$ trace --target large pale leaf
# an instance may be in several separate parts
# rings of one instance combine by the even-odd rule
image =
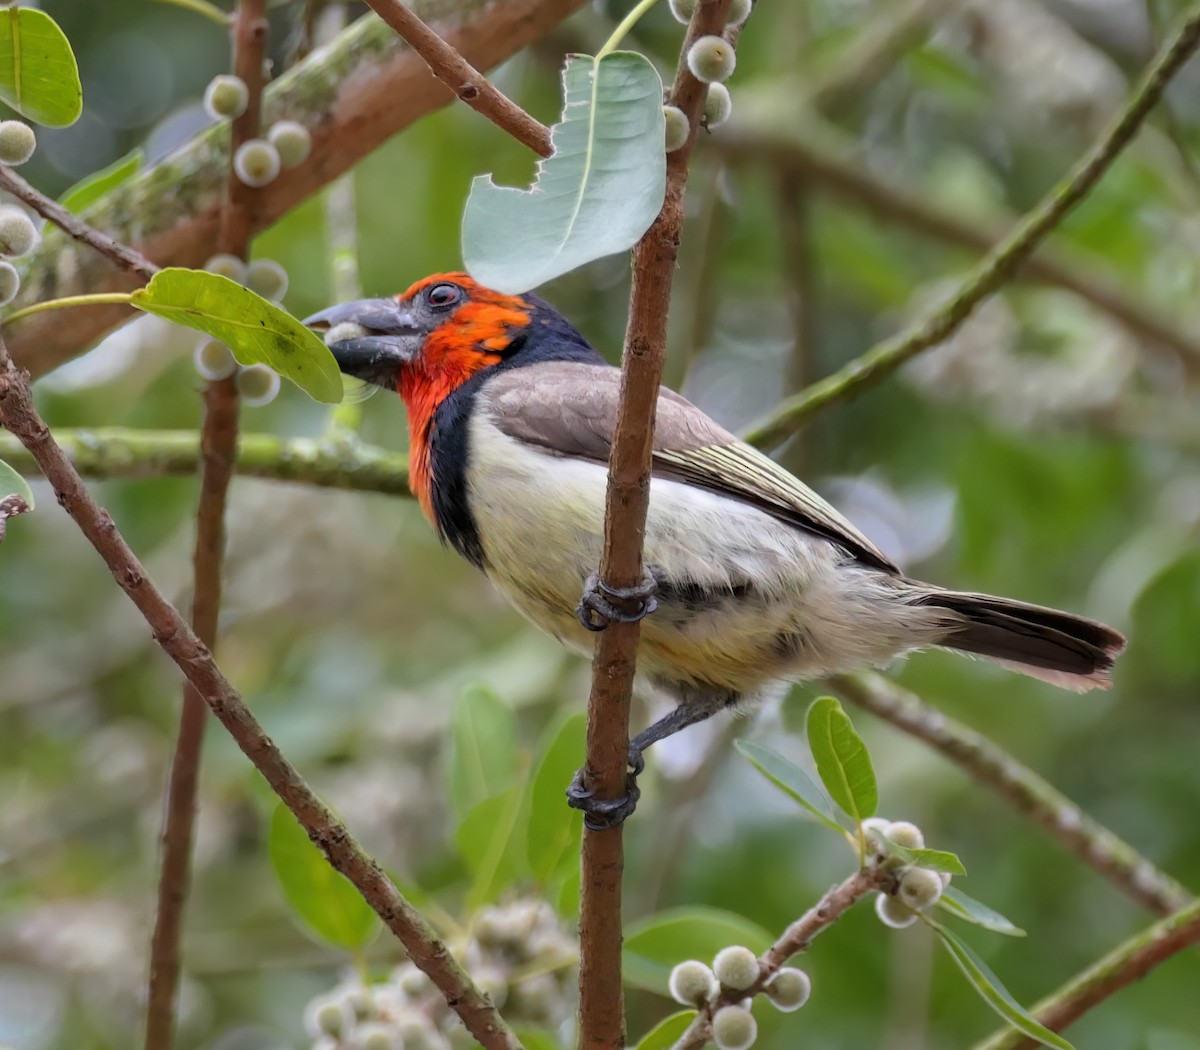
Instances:
[[[661,79],[646,57],[630,52],[615,52],[598,60],[582,54],[569,57],[564,72],[564,104],[562,120],[552,128],[553,155],[540,163],[535,185],[529,190],[496,186],[489,175],[475,178],[463,218],[463,259],[470,274],[482,283],[511,294],[524,292],[592,260],[630,249],[652,223],[661,208],[665,191],[665,161]]]
[[[156,274],[147,285],[132,293],[130,302],[139,309],[205,333],[227,344],[241,365],[264,363],[297,385],[317,401],[337,404],[343,397],[342,375],[330,351],[318,336],[285,311],[230,279],[209,272],[169,267]]]
[[[462,819],[484,801],[498,795],[512,785],[516,777],[518,753],[515,716],[510,708],[492,692],[482,687],[469,687],[457,700],[452,717],[453,751],[449,770],[451,802],[455,813]]]
[[[67,38],[54,20],[44,12],[26,7],[13,6],[0,11],[0,98],[28,120],[50,127],[63,127],[73,124],[82,113],[82,90],[75,58]]]
[[[819,775],[832,800],[857,822],[874,814],[878,802],[877,783],[869,755],[865,746],[839,702],[833,697],[823,697],[813,703],[807,715],[807,737]]]
[[[525,793],[522,785],[517,785],[476,805],[460,824],[455,835],[456,844],[472,874],[472,882],[467,897],[468,908],[473,909],[496,900],[500,894],[529,872],[525,854],[524,827],[521,822]]]
[[[759,955],[773,943],[771,934],[751,920],[732,912],[704,906],[671,909],[642,919],[627,928],[624,943],[624,977],[627,984],[663,994],[667,991],[670,972],[675,965],[687,959],[698,959],[709,963],[721,949],[730,945],[743,945]]]
[[[90,175],[71,186],[59,199],[59,203],[76,214],[80,214],[106,194],[129,179],[140,170],[144,158],[143,149],[137,148],[106,167]]]
[[[567,869],[578,866],[578,853],[582,829],[582,813],[564,805],[564,791],[574,772],[581,764],[585,749],[586,721],[582,714],[576,714],[564,721],[557,729],[543,753],[532,782],[527,832],[527,847],[529,863],[535,878],[545,884],[564,874]]]

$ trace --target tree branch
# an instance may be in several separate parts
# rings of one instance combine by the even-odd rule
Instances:
[[[977,305],[1005,284],[1045,238],[1086,196],[1133,137],[1160,98],[1169,81],[1200,45],[1200,8],[1194,8],[1166,48],[1159,55],[1120,114],[1064,181],[1052,189],[1003,243],[993,250],[948,302],[908,330],[874,348],[801,393],[783,402],[768,418],[751,429],[746,439],[759,446],[775,446],[788,438],[812,416],[823,409],[882,381],[912,357],[942,342],[964,322]]]
[[[94,501],[34,407],[28,379],[13,363],[0,339],[0,422],[22,442],[53,486],[59,502],[105,561],[118,584],[150,624],[156,641],[180,669],[336,870],[347,877],[404,945],[414,963],[426,973],[485,1050],[520,1050],[520,1045],[490,1001],[477,988],[427,922],[398,891],[376,862],[360,848],[346,828],[309,788],[295,768],[288,763],[217,666],[210,652],[150,579],[106,511]]]
[[[1200,901],[1195,901],[1179,911],[1142,931],[1119,946],[1034,1007],[1032,1013],[1050,1030],[1060,1032],[1107,998],[1143,977],[1152,969],[1185,948],[1200,943]],[[1013,1028],[1007,1028],[978,1044],[972,1050],[1030,1050],[1038,1045]]]
[[[445,42],[400,0],[366,0],[368,5],[425,60],[431,72],[462,101],[540,156],[548,157],[552,151],[550,130],[509,99],[481,74],[453,47]]]
[[[844,699],[866,709],[901,730],[929,744],[1058,840],[1063,846],[1132,899],[1161,914],[1170,914],[1192,903],[1193,895],[1107,828],[1098,823],[1044,779],[982,735],[923,703],[918,697],[876,674],[836,676],[828,681],[831,689]]]

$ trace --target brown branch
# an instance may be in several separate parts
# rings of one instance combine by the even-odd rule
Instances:
[[[81,479],[34,408],[28,377],[16,368],[0,338],[0,422],[25,445],[52,486],[59,501],[109,567],[117,583],[146,619],[158,644],[174,662],[333,866],[350,880],[404,946],[413,962],[428,976],[485,1050],[520,1050],[520,1045],[491,1002],[482,994],[421,914],[402,896],[374,859],[364,852],[341,823],[286,760],[216,664],[211,653],[161,593],[117,529],[110,515],[92,499]]]
[[[120,243],[111,237],[87,224],[57,202],[47,197],[8,167],[0,165],[0,188],[12,194],[72,238],[92,248],[120,268],[148,281],[158,271],[157,267],[139,252]]]
[[[552,153],[551,130],[513,102],[480,73],[453,47],[432,30],[401,0],[366,0],[367,4],[424,59],[432,73],[462,101],[520,142],[542,157],[547,157]]]
[[[684,57],[691,42],[701,35],[719,33],[725,23],[730,0],[700,0],[688,28],[670,100],[687,115],[691,131],[686,146],[667,155],[667,182],[664,203],[657,218],[634,249],[630,311],[624,347],[617,428],[610,459],[601,578],[609,587],[632,587],[643,581],[642,544],[649,497],[650,463],[656,407],[665,354],[667,314],[683,221],[683,205],[689,158],[694,145],[706,88],[689,72]],[[623,835],[619,827],[602,831],[585,830],[582,844],[580,1006],[580,1050],[619,1050],[626,1044],[621,972]],[[594,654],[587,730],[586,785],[597,799],[614,799],[626,791],[630,707],[639,629],[638,623],[615,623],[598,636]]]

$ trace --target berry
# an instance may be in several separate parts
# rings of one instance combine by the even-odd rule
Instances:
[[[705,126],[710,129],[718,127],[728,120],[732,111],[732,102],[729,90],[722,83],[713,83],[708,86],[703,112]]]
[[[428,1050],[438,1044],[440,1036],[426,1016],[420,1013],[410,1011],[397,1021],[394,1031],[396,1038],[395,1046],[397,1050]]]
[[[727,19],[727,25],[734,26],[740,25],[746,21],[752,12],[753,6],[753,0],[733,0],[728,10]]]
[[[777,1008],[784,1012],[792,1012],[805,1005],[811,995],[811,980],[805,972],[795,968],[786,967],[779,970],[770,980],[765,987],[766,994]]]
[[[508,997],[509,988],[508,981],[501,967],[485,965],[476,968],[472,974],[476,984],[491,1000],[498,1009],[503,1007]]]
[[[0,306],[7,305],[16,297],[20,287],[20,276],[17,270],[9,263],[0,261]]]
[[[231,75],[220,75],[213,78],[205,90],[204,107],[209,116],[215,119],[234,118],[240,117],[247,110],[249,99],[249,91],[247,85],[239,77]]]
[[[726,80],[732,75],[736,66],[736,55],[733,46],[721,36],[709,35],[698,38],[692,45],[687,54],[687,63],[690,70],[697,79],[709,84]]]
[[[25,123],[15,120],[0,121],[0,162],[12,166],[18,166],[29,160],[36,147],[36,136],[33,130]]]
[[[875,831],[882,833],[891,822],[885,818],[879,817],[871,817],[864,819],[861,823],[864,833]]]
[[[233,375],[238,366],[233,354],[225,344],[215,339],[205,338],[198,343],[194,352],[194,364],[198,373],[207,380],[221,380]]]
[[[260,407],[272,402],[279,392],[281,384],[279,375],[267,366],[256,364],[241,369],[237,376],[238,390],[246,407]]]
[[[14,206],[0,207],[0,255],[12,257],[24,255],[36,245],[39,239],[38,231],[29,217],[21,208]]]
[[[690,125],[686,116],[680,108],[668,105],[663,107],[663,111],[665,123],[665,148],[668,153],[677,150],[685,145],[690,134]]]
[[[356,1050],[404,1050],[407,1043],[393,1026],[382,1022],[367,1022],[355,1030],[351,1044]]]
[[[669,0],[669,5],[671,12],[677,20],[685,25],[689,23],[696,7],[697,0]]]
[[[936,903],[941,896],[944,888],[940,874],[928,869],[914,867],[905,872],[900,880],[897,896],[907,906],[915,911],[924,910]]]
[[[250,290],[272,302],[280,302],[286,294],[288,287],[288,273],[281,264],[269,259],[260,259],[250,263],[247,268],[245,283]]]
[[[699,960],[689,960],[674,966],[669,978],[669,990],[672,997],[681,1004],[695,1006],[710,999],[716,992],[719,986],[713,971]]]
[[[913,924],[917,918],[916,914],[905,904],[896,898],[880,893],[877,898],[875,904],[877,915],[884,924],[895,929],[901,929]]]
[[[303,125],[294,121],[285,120],[274,123],[268,130],[267,139],[277,150],[283,168],[291,168],[297,166],[307,159],[312,149],[312,139],[309,130]]]
[[[718,981],[724,986],[737,991],[744,991],[754,984],[758,977],[758,959],[750,949],[740,946],[732,946],[721,950],[714,959],[713,970]]]
[[[923,834],[917,826],[909,822],[899,821],[888,824],[883,830],[886,837],[896,844],[906,849],[916,849],[923,848],[925,843]]]
[[[529,1021],[546,1021],[556,1016],[563,1008],[563,995],[557,980],[552,974],[544,973],[531,976],[515,984],[511,989],[509,1008],[513,1015]]]
[[[279,153],[271,143],[261,139],[253,139],[242,144],[235,154],[233,167],[238,179],[248,186],[258,188],[266,186],[278,176],[281,166]]]
[[[744,1007],[730,1005],[717,1010],[712,1020],[712,1038],[719,1050],[747,1050],[755,1041],[757,1034],[757,1025],[751,1013]]]
[[[353,1013],[347,1004],[339,999],[323,996],[309,1001],[304,1014],[304,1026],[313,1039],[326,1035],[339,1038],[353,1030],[354,1022]]]
[[[247,269],[245,263],[234,254],[215,254],[207,260],[203,266],[203,270],[222,276],[241,284],[246,283]]]
[[[393,981],[410,999],[415,1000],[420,999],[432,989],[432,983],[429,977],[410,962],[397,967],[393,974]]]

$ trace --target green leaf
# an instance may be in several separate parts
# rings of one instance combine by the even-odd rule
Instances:
[[[878,803],[877,783],[871,761],[865,745],[838,701],[832,697],[821,697],[811,705],[807,718],[807,736],[817,769],[825,788],[836,804],[857,823],[874,814]]]
[[[670,1050],[684,1033],[697,1015],[696,1010],[684,1010],[669,1016],[661,1021],[636,1044],[636,1050]]]
[[[74,184],[58,199],[61,205],[76,214],[80,214],[106,194],[129,179],[140,170],[144,157],[142,149],[137,148],[102,169]]]
[[[982,999],[1000,1016],[1020,1032],[1046,1046],[1062,1050],[1074,1050],[1071,1043],[1042,1025],[1017,1002],[987,965],[975,952],[948,930],[934,922],[927,920],[937,933],[943,944]]]
[[[305,926],[320,939],[337,948],[355,952],[372,941],[382,927],[378,917],[350,882],[333,868],[286,807],[279,803],[273,813],[269,835],[269,855],[276,875],[288,903]]]
[[[1026,935],[1026,931],[1018,927],[1004,916],[953,887],[946,887],[937,905],[951,914],[988,930],[1009,936],[1022,937]]]
[[[467,895],[468,908],[474,909],[498,899],[499,895],[528,873],[523,837],[518,826],[525,794],[523,786],[517,785],[476,805],[458,827],[455,836],[456,844],[473,876],[472,883]]]
[[[563,1045],[553,1032],[538,1028],[521,1027],[514,1027],[514,1033],[523,1050],[562,1050]]]
[[[912,865],[940,872],[947,872],[953,875],[965,876],[967,872],[957,855],[949,851],[920,848],[906,848],[896,843],[880,832],[872,832],[872,836],[881,844],[888,853],[899,858]]]
[[[534,877],[544,884],[550,882],[576,864],[582,831],[582,813],[565,805],[564,791],[575,771],[582,763],[585,751],[586,717],[578,714],[567,719],[558,727],[543,754],[532,782],[527,835],[528,860]]]
[[[492,692],[482,687],[470,687],[457,699],[452,718],[453,753],[450,768],[450,797],[454,812],[463,818],[482,802],[505,791],[516,777],[518,756],[515,717],[511,709]]]
[[[65,127],[74,123],[82,113],[82,90],[75,58],[68,40],[56,22],[44,12],[26,7],[11,6],[6,12],[0,10],[0,98],[28,120],[50,127]]]
[[[580,913],[581,889],[581,870],[577,867],[572,871],[567,873],[560,885],[554,899],[555,907],[560,916],[573,920],[577,920]]]
[[[7,463],[0,459],[0,499],[12,495],[19,496],[28,506],[28,510],[33,511],[35,504],[34,496],[30,486],[23,476]]]
[[[669,974],[674,966],[687,959],[699,959],[710,962],[722,948],[732,945],[742,945],[761,955],[773,942],[771,934],[755,923],[735,913],[703,906],[668,909],[639,921],[627,928],[624,943],[624,976],[627,984],[662,994],[667,993]]]
[[[666,176],[661,79],[647,58],[633,52],[615,52],[598,60],[586,55],[569,56],[563,73],[564,103],[562,120],[552,128],[553,155],[540,163],[535,184],[530,190],[496,186],[490,175],[475,177],[465,210],[462,228],[463,259],[473,278],[510,295],[523,292],[593,260],[630,249],[654,221],[663,204]]]
[[[735,743],[736,749],[754,765],[767,779],[778,787],[826,826],[842,835],[847,834],[839,823],[831,805],[821,789],[803,769],[773,750],[751,741],[738,739]]]
[[[297,385],[316,400],[330,404],[342,400],[343,386],[340,371],[331,353],[320,338],[288,313],[233,281],[209,272],[169,267],[156,274],[147,285],[131,293],[130,303],[139,309],[205,333],[227,344],[240,364],[264,363]]]

